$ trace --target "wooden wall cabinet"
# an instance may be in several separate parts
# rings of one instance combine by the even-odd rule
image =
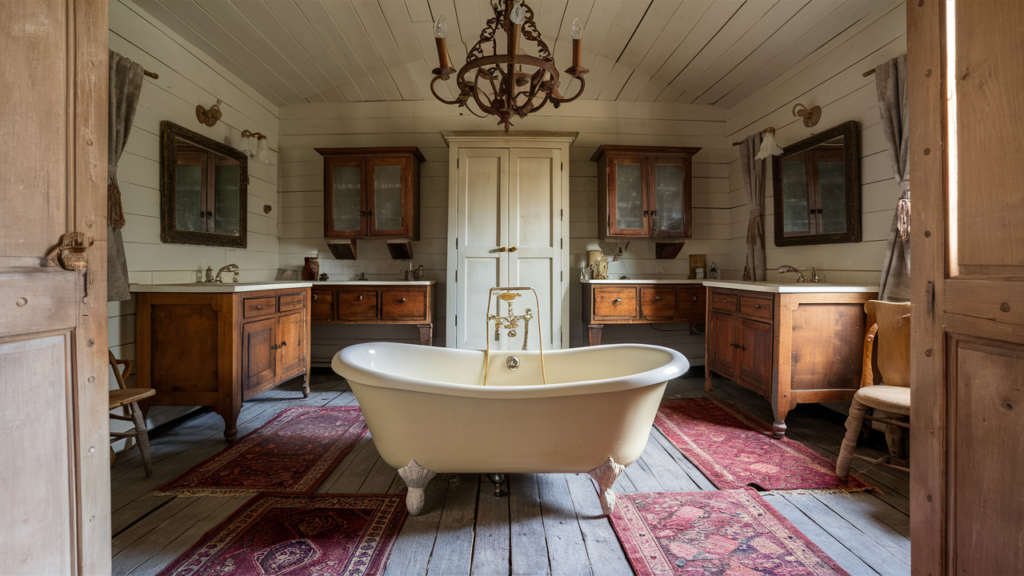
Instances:
[[[598,235],[600,239],[613,238],[688,238],[692,236],[692,158],[701,148],[676,147],[612,146],[604,144],[590,159],[599,163],[598,175],[599,191]]]
[[[316,324],[397,324],[416,325],[419,329],[421,345],[432,346],[433,320],[435,305],[435,284],[431,281],[424,281],[416,284],[406,283],[376,284],[368,282],[340,285],[326,285],[319,283],[312,291],[311,323]]]
[[[775,418],[773,429],[776,437],[782,438],[786,432],[785,419],[789,411],[799,403],[818,402],[849,402],[860,386],[863,342],[867,320],[863,305],[876,297],[877,293],[775,293],[707,287],[706,391],[712,391],[712,372],[734,381],[770,400]]]
[[[614,324],[705,323],[705,288],[700,284],[665,284],[661,283],[609,284],[588,282],[583,284],[583,320],[588,329],[588,345],[600,345],[604,324]]]
[[[388,147],[384,148],[316,148],[324,158],[324,235],[328,238],[405,238],[418,241],[420,163],[425,159],[417,147]]]
[[[152,405],[210,406],[225,419],[225,438],[232,442],[237,435],[237,419],[242,403],[292,378],[305,374],[304,397],[309,393],[308,359],[310,354],[309,329],[310,287],[250,292],[224,293],[183,293],[139,292],[137,309],[137,338],[138,386],[156,388],[157,394],[148,401]]]

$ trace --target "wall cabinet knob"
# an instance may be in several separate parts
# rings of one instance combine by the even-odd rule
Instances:
[[[517,251],[517,247],[512,246],[514,247],[509,248],[509,252],[515,252]]]
[[[507,250],[507,248],[503,246],[498,249],[499,252],[506,252]]]
[[[313,294],[312,296],[313,300],[317,300],[317,294]]]
[[[693,295],[693,301],[698,301],[698,299],[699,297],[695,295],[694,297]]]

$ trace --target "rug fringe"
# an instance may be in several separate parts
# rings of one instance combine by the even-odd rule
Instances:
[[[261,490],[247,489],[183,489],[185,490],[156,491],[152,494],[155,496],[188,497],[225,497],[254,496],[262,492]],[[296,495],[307,495],[302,493],[296,493]]]
[[[877,495],[885,494],[880,490],[871,486],[863,487],[835,488],[807,489],[785,490],[772,490],[766,492],[775,494],[776,493],[786,495],[813,495],[836,494],[848,494],[862,492],[870,492]]]

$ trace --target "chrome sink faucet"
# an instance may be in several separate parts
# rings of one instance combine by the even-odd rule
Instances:
[[[229,264],[220,268],[216,274],[215,278],[217,283],[223,283],[221,275],[227,271],[234,272],[233,281],[237,283],[238,279],[238,274],[239,268],[237,264]]]
[[[807,283],[805,282],[817,283],[821,281],[819,278],[817,271],[815,267],[811,267],[811,276],[810,280],[806,279],[801,272],[801,271],[794,267],[789,265],[785,265],[778,267],[777,272],[781,274],[792,272],[797,274],[797,282],[800,283]]]

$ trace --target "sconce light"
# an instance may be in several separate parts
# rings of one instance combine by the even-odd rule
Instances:
[[[248,130],[243,130],[241,134],[242,142],[239,146],[239,150],[244,152],[251,158],[255,157],[258,162],[268,165],[272,165],[269,155],[268,141],[267,136],[257,132],[252,132]],[[257,149],[255,154],[251,149],[251,138],[257,138]]]
[[[222,100],[218,99],[216,104],[207,109],[200,105],[196,105],[196,114],[197,118],[200,123],[209,127],[213,127],[222,117],[222,113],[219,106]]]
[[[793,116],[802,118],[805,127],[813,127],[819,122],[822,112],[820,106],[815,106],[809,109],[801,103],[797,103],[792,110]]]
[[[755,155],[755,159],[759,160],[768,158],[772,156],[780,156],[784,151],[775,141],[775,130],[773,127],[769,127],[761,132],[764,134],[759,152]]]

